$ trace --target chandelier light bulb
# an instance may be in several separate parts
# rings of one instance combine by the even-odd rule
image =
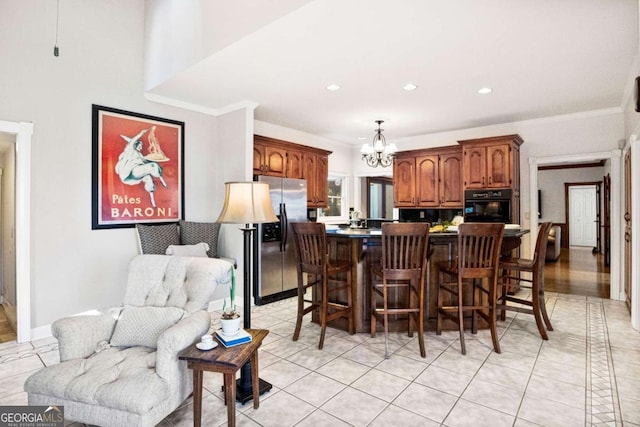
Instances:
[[[397,146],[393,143],[387,143],[383,133],[382,135],[383,129],[381,129],[382,120],[376,120],[378,127],[375,131],[376,132],[371,143],[367,143],[362,146],[361,151],[362,160],[364,160],[369,167],[377,167],[379,166],[386,167],[393,165],[393,155],[397,150]]]

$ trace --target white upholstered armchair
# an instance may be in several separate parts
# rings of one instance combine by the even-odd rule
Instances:
[[[52,333],[59,340],[60,364],[45,367],[28,378],[24,386],[30,405],[64,405],[65,419],[103,426],[154,426],[179,406],[192,393],[192,380],[185,363],[177,358],[178,352],[195,342],[210,329],[210,317],[206,309],[217,283],[229,282],[232,264],[223,260],[208,258],[175,257],[159,255],[138,255],[130,264],[123,307],[95,316],[77,316],[57,320],[52,326]]]

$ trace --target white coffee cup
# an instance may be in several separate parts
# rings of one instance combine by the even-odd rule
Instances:
[[[202,344],[206,346],[209,346],[213,344],[213,339],[212,335],[208,334],[202,336],[201,339]]]

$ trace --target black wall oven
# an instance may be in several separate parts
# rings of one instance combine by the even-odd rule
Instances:
[[[465,222],[470,222],[511,223],[512,213],[512,189],[504,189],[502,190],[465,190],[465,203],[464,218]]]

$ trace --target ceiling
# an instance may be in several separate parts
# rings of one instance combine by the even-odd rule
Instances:
[[[419,0],[314,0],[252,30],[207,58],[155,88],[150,92],[208,108],[219,109],[244,101],[256,102],[255,119],[358,145],[373,137],[376,119],[384,120],[385,137],[390,141],[411,136],[588,111],[621,107],[637,67],[638,43],[638,0],[457,0],[453,1]],[[269,1],[243,13],[259,14]],[[417,90],[405,91],[402,87],[409,82],[417,85]],[[493,91],[485,96],[476,92],[483,87],[490,87]],[[333,82],[341,87],[336,91],[325,90]]]

